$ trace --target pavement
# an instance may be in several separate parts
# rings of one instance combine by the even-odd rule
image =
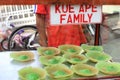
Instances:
[[[115,14],[110,16],[109,17],[106,21],[106,25],[107,24],[109,28],[107,32],[104,32],[104,34],[108,34],[107,38],[108,38],[106,42],[103,44],[104,50],[105,52],[109,54],[113,57],[113,61],[118,62],[120,62],[120,23],[119,14]],[[106,35],[102,35],[105,37],[106,37]]]

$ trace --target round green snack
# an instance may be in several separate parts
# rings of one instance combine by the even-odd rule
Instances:
[[[54,52],[50,50],[47,50],[43,53],[47,55],[52,55]]]
[[[120,70],[120,63],[114,62],[108,62],[100,61],[102,62],[98,62],[95,66],[97,68],[103,73],[105,74],[114,75],[119,74]]]
[[[109,71],[114,71],[112,70],[117,71],[116,67],[114,66],[108,66],[107,69]]]
[[[82,60],[78,58],[72,58],[71,60],[76,62],[80,62]]]
[[[72,70],[77,74],[81,76],[93,76],[97,75],[99,71],[98,70],[98,69],[92,66],[85,64],[74,64],[76,65],[72,65]]]
[[[54,65],[48,66],[46,68],[47,74],[48,72],[49,77],[56,79],[62,78],[66,78],[72,76],[73,74],[72,70],[70,69],[69,68],[69,67],[63,64],[58,64]]]
[[[66,72],[61,70],[57,70],[59,71],[54,72],[54,74],[56,77],[66,75]]]
[[[29,73],[26,75],[26,79],[29,80],[38,80],[40,76],[38,74],[34,73]]]
[[[63,56],[66,60],[67,61],[72,64],[82,63],[86,63],[88,60],[85,56],[81,54],[82,55],[75,54],[77,55],[73,54],[64,54]]]
[[[60,54],[60,50],[55,47],[38,47],[37,50],[39,55],[46,56],[52,56],[59,55]]]
[[[89,50],[98,51],[102,51],[101,46],[91,46],[90,45]]]
[[[21,61],[29,61],[34,59],[34,54],[32,52],[28,51],[21,51],[17,52],[14,52],[10,54],[10,58],[11,56],[14,60]]]
[[[92,73],[91,70],[87,69],[82,69],[84,70],[80,70],[79,72],[84,74],[88,74]]]
[[[102,56],[97,56],[96,59],[101,61],[105,61],[106,59],[106,57]]]
[[[21,69],[18,71],[19,76],[21,80],[39,80],[47,78],[46,77],[46,71],[44,69],[35,67],[25,67]]]
[[[93,62],[106,61],[108,61],[112,59],[113,58],[109,55],[105,53],[97,51],[89,51],[85,54],[88,58],[89,59]]]
[[[24,60],[29,58],[29,57],[25,55],[21,55],[17,57],[19,58],[17,59]]]
[[[98,51],[103,52],[103,47],[101,46],[96,46],[92,45],[82,44],[81,46],[83,49],[84,50],[87,52],[88,51]]]
[[[80,54],[84,52],[82,48],[79,46],[67,44],[63,45],[58,46],[58,47],[62,53],[62,54],[66,54],[70,53],[75,54]]]
[[[54,58],[52,60],[51,58],[48,62],[51,64],[55,64],[59,63],[59,60],[58,60]]]
[[[51,65],[63,63],[65,60],[63,57],[59,56],[40,56],[39,60],[42,64],[47,65]]]
[[[77,51],[76,50],[72,48],[68,49],[67,48],[67,52],[73,53]]]

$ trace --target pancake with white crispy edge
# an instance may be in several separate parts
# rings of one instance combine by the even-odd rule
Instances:
[[[85,55],[87,56],[85,57],[89,57],[87,58],[93,62],[105,61],[109,61],[113,58],[111,56],[103,52],[95,51],[88,51]]]
[[[46,70],[49,76],[49,77],[59,79],[60,78],[64,78],[69,77],[73,75],[73,71],[67,66],[63,64],[55,64],[57,65],[53,65],[46,67]]]
[[[63,56],[69,63],[74,64],[82,63],[86,63],[88,60],[85,56],[81,54],[82,55],[75,54],[77,55],[73,54],[64,54]]]
[[[10,57],[17,61],[30,61],[34,59],[34,54],[32,52],[28,51],[20,51],[16,52],[12,52],[10,55]]]
[[[77,65],[72,65],[71,67],[74,72],[78,75],[83,76],[87,76],[85,77],[89,76],[93,76],[97,75],[99,71],[98,70],[98,69],[92,66],[85,64],[75,64]]]
[[[66,45],[62,45],[58,46],[58,47],[62,53],[63,54],[68,54],[66,53],[75,54],[80,54],[84,52],[84,50],[79,46],[75,45],[65,44]]]
[[[39,60],[42,64],[47,65],[53,65],[62,63],[66,60],[62,57],[60,56],[40,56]]]
[[[37,50],[39,55],[49,56],[53,56],[58,55],[60,54],[60,50],[54,47],[38,47]]]
[[[103,52],[103,47],[101,46],[96,46],[92,45],[82,44],[81,46],[83,50],[87,51],[85,52],[90,51],[99,51]]]
[[[25,67],[21,69],[18,71],[19,77],[23,80],[38,80],[45,79],[47,74],[45,70],[41,68],[33,67],[29,66],[31,67]]]
[[[112,75],[119,75],[120,73],[120,63],[116,62],[110,62],[100,61],[102,62],[98,62],[95,66],[98,70],[105,74]]]

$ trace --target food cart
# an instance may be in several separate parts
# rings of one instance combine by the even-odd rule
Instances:
[[[8,80],[10,79],[15,80],[19,80],[19,76],[17,74],[19,69],[23,68],[21,67],[30,66],[40,67],[43,65],[38,62],[38,58],[37,51],[31,51],[34,53],[35,57],[35,59],[33,61],[25,63],[19,63],[11,59],[10,56],[11,51],[6,51],[4,52],[0,52],[0,67],[1,65],[0,69],[1,68],[0,72],[1,70],[0,74],[1,80]],[[81,0],[83,1],[79,0],[43,0],[45,1],[39,0],[33,0],[29,1],[25,0],[21,0],[17,1],[13,0],[5,0],[7,1],[1,0],[0,3],[0,4],[4,5],[2,4],[35,4],[33,3],[41,4],[39,3],[45,4],[49,3],[50,4],[54,3],[65,4],[70,4],[68,3],[75,4],[79,4],[77,3],[81,4],[90,5],[88,4],[97,5],[101,5],[112,4],[116,5],[117,3],[119,6],[120,2],[119,0],[113,1],[115,0],[83,0],[85,1]],[[71,79],[76,80],[96,80],[101,79],[101,80],[105,79],[109,79],[120,78],[119,74],[118,76],[99,74],[99,75],[92,77],[75,77]],[[100,31],[100,24],[98,24],[100,23],[96,24],[95,33],[95,44],[93,45],[99,45],[100,41],[99,43]]]

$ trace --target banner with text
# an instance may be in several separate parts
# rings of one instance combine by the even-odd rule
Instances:
[[[55,5],[51,5],[50,10],[50,24],[53,25],[58,25],[73,24],[82,24],[97,23],[101,23],[102,19],[102,13],[101,6],[89,5],[63,5],[57,4]]]

